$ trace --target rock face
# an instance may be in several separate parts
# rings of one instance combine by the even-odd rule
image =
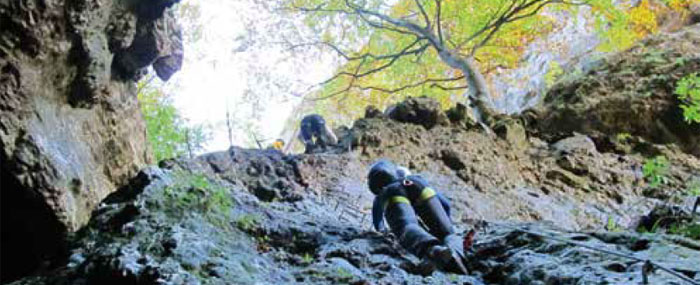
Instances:
[[[208,154],[191,161],[178,160],[163,164],[163,168],[150,167],[142,171],[125,187],[110,195],[95,212],[91,222],[72,239],[70,255],[64,266],[54,272],[23,279],[13,284],[355,284],[513,284],[641,283],[641,263],[526,233],[534,231],[575,241],[586,246],[611,250],[660,263],[693,278],[700,278],[696,264],[700,251],[698,242],[674,236],[597,231],[575,232],[541,221],[534,223],[478,223],[477,243],[467,265],[473,273],[463,276],[436,272],[426,276],[418,271],[419,260],[405,251],[391,234],[381,233],[371,230],[367,204],[373,201],[363,179],[370,157],[360,153],[331,153],[283,157],[277,152],[233,148],[228,151]],[[479,205],[494,197],[484,198],[468,187],[450,189],[444,180],[462,180],[434,168],[431,178],[452,202],[459,232],[470,226],[469,218],[480,219],[474,212],[483,210]],[[531,196],[525,189],[507,190],[493,186],[479,191],[501,195],[513,207],[520,209],[539,200],[553,209],[565,209],[577,205],[542,193],[518,204],[511,198]],[[271,200],[258,195],[255,184],[271,184],[275,181],[285,181],[287,193]],[[675,277],[658,271],[647,276],[652,284],[679,282]],[[520,220],[533,218],[506,211],[492,214],[483,212],[485,218],[507,217]],[[571,196],[582,195],[585,191],[572,188]],[[599,208],[614,207],[601,198]],[[473,157],[491,157],[492,153],[479,154],[471,153]],[[558,217],[541,217],[559,224]],[[445,154],[459,160],[460,153]],[[300,199],[284,199],[293,195]],[[413,125],[398,125],[407,129]],[[588,211],[584,205],[578,211]]]
[[[494,94],[503,94],[496,98],[491,98],[493,106],[496,110],[509,114],[515,114],[534,106],[547,94],[547,90],[551,87],[548,76],[556,72],[558,67],[564,68],[565,72],[580,71],[586,71],[600,58],[607,54],[598,51],[597,46],[604,42],[595,28],[596,19],[588,8],[583,8],[574,15],[569,11],[558,9],[551,9],[545,13],[554,20],[554,31],[524,47],[524,52],[517,68],[497,70],[490,78],[491,87],[495,90]],[[689,1],[687,9],[657,13],[656,19],[660,32],[675,32],[683,28],[700,22],[700,3]],[[640,1],[615,1],[616,5],[625,7],[639,5]]]
[[[581,134],[573,135],[550,144],[539,138],[524,134],[516,120],[508,121],[504,136],[486,135],[479,126],[468,127],[440,126],[427,130],[422,126],[378,118],[357,120],[347,135],[353,139],[344,138],[340,140],[351,144],[341,149],[352,149],[365,167],[382,156],[407,166],[414,172],[424,175],[434,186],[452,197],[459,217],[470,219],[536,221],[549,220],[566,229],[574,230],[603,228],[608,217],[614,216],[619,224],[628,225],[638,216],[647,213],[655,201],[641,196],[640,191],[647,188],[642,172],[642,166],[648,157],[662,153],[671,160],[666,187],[657,190],[667,197],[689,188],[700,172],[700,159],[671,147],[651,145],[649,153],[618,153],[612,148],[598,147],[591,138]],[[351,163],[338,165],[337,170],[352,176],[346,180],[364,181],[365,173],[356,173],[346,170]],[[326,163],[323,167],[329,172],[337,171]],[[372,201],[365,201],[364,206],[369,206]]]
[[[700,124],[695,123],[689,124],[684,121],[679,102],[674,92],[677,80],[700,70],[700,50],[696,48],[700,43],[700,23],[675,33],[653,36],[641,42],[628,51],[607,58],[585,75],[562,80],[548,92],[541,112],[533,122],[533,129],[539,130],[541,136],[553,141],[576,132],[585,133],[601,141],[602,137],[624,134],[641,137],[648,141],[656,143],[676,143],[685,151],[700,157]]]
[[[650,211],[661,199],[643,197],[646,184],[638,174],[644,156],[638,153],[620,154],[599,146],[584,133],[551,144],[523,132],[519,120],[506,120],[501,135],[485,135],[481,128],[451,115],[451,122],[427,129],[419,122],[400,122],[379,115],[357,121],[352,128],[339,132],[341,145],[327,153],[285,156],[276,151],[233,148],[187,160],[171,160],[141,171],[128,185],[109,195],[94,212],[90,223],[71,238],[69,255],[55,270],[19,280],[15,284],[397,284],[498,284],[641,283],[641,263],[597,252],[584,247],[531,234],[535,232],[575,241],[586,246],[610,250],[654,261],[694,278],[700,278],[695,262],[700,256],[699,242],[672,235],[605,232],[612,222],[620,228],[638,226],[632,221]],[[370,216],[373,197],[365,181],[368,165],[382,157],[389,158],[426,177],[452,204],[452,218],[459,232],[478,227],[477,242],[467,264],[472,274],[461,276],[435,272],[429,275],[421,272],[418,259],[405,251],[391,234],[373,231]],[[663,192],[674,196],[700,173],[700,159],[667,146],[652,146],[667,155],[671,165]],[[678,281],[674,276],[657,271],[647,276],[654,285]]]
[[[102,0],[50,1],[21,0],[0,2],[0,140],[0,170],[2,186],[2,282],[30,272],[62,251],[64,233],[76,230],[87,222],[97,203],[136,173],[149,159],[145,138],[145,128],[138,105],[134,80],[152,63],[159,76],[166,79],[178,69],[183,55],[179,29],[170,8],[176,1],[106,1]]]

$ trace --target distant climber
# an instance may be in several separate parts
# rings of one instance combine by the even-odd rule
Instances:
[[[270,146],[269,148],[280,151],[282,151],[285,145],[284,140],[280,139],[276,139]]]
[[[411,175],[407,169],[397,166],[387,160],[380,160],[371,167],[368,176],[368,182],[370,190],[375,196],[372,211],[373,224],[376,230],[381,231],[385,229],[383,223],[385,216],[390,229],[399,240],[400,244],[410,252],[421,258],[429,261],[440,269],[451,272],[467,274],[462,260],[464,256],[462,240],[456,234],[450,218],[450,207],[447,199],[430,187],[425,179],[417,175]],[[421,227],[418,218],[424,222],[426,229]]]
[[[330,145],[334,145],[338,143],[338,139],[333,132],[328,126],[323,118],[319,115],[315,114],[311,114],[306,116],[302,119],[298,138],[305,144],[305,153],[310,153],[317,150],[325,150]]]

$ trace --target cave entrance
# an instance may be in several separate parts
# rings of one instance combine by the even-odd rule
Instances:
[[[0,165],[0,270],[0,284],[8,283],[36,272],[41,269],[46,269],[67,251],[65,239],[66,228],[60,223],[41,197],[31,189],[24,188],[15,176],[11,175],[3,161]]]

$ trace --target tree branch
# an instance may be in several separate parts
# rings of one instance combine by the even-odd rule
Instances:
[[[441,89],[445,91],[450,91],[467,89],[470,87],[466,85],[465,85],[453,87],[448,87],[435,83],[430,85],[431,88],[436,88]]]
[[[357,86],[358,89],[365,90],[372,90],[379,91],[384,93],[391,94],[399,92],[407,89],[414,88],[424,85],[428,83],[434,83],[429,87],[439,87],[437,88],[443,87],[436,83],[441,82],[446,82],[459,81],[464,80],[464,76],[460,76],[452,78],[432,79],[428,79],[414,83],[395,88],[391,89],[387,88],[372,86]],[[467,87],[460,88],[454,87],[447,87],[442,90],[447,90],[450,88],[463,89]]]
[[[419,43],[423,40],[420,38],[415,41],[407,46],[399,52],[395,54],[385,56],[381,56],[383,60],[390,59],[389,62],[378,67],[361,73],[355,72],[356,73],[351,73],[343,71],[336,74],[330,78],[318,84],[319,85],[324,85],[342,76],[349,76],[355,78],[359,78],[367,76],[385,69],[389,67],[395,63],[398,59],[404,56],[414,54],[419,54],[429,46],[427,44],[411,50],[411,48]],[[363,61],[369,57],[361,57]],[[380,61],[379,59],[374,61]]]
[[[419,10],[423,17],[426,24],[425,29],[427,30],[431,30],[431,22],[428,15],[425,10],[423,6],[420,2],[420,0],[414,0],[419,9]]]
[[[444,39],[442,30],[441,15],[441,0],[435,0],[436,4],[436,22],[438,38],[440,43],[444,45]]]
[[[325,12],[336,13],[351,14],[355,14],[351,11],[348,11],[340,9],[324,9],[323,6],[328,3],[322,3],[318,5],[318,6],[310,8],[306,7],[296,6],[292,5],[291,8],[282,8],[279,10],[289,10],[294,11],[294,10],[307,13],[312,12]]]
[[[547,5],[557,3],[564,3],[560,0],[534,0],[527,2],[528,1],[521,2],[520,6],[516,6],[509,11],[507,11],[491,26],[490,30],[486,36],[478,43],[472,47],[470,53],[472,57],[480,47],[481,48],[485,44],[492,39],[492,38],[505,24],[510,23],[529,17],[536,15],[541,9]],[[525,14],[517,15],[521,12],[526,10],[531,7],[536,6],[533,10]],[[541,3],[538,5],[536,4]]]
[[[398,27],[402,27],[422,36],[426,38],[431,41],[434,41],[434,37],[430,31],[415,24],[407,21],[396,19],[386,15],[373,11],[367,10],[359,6],[352,4],[349,0],[345,0],[346,6],[347,6],[355,11],[355,13],[369,15],[377,18],[388,23]]]
[[[310,101],[318,101],[323,100],[334,97],[338,95],[349,91],[353,86],[354,88],[354,84],[355,80],[359,77],[356,76],[359,71],[364,64],[366,60],[367,59],[363,59],[358,65],[355,69],[354,74],[356,75],[351,77],[351,81],[350,82],[346,88],[342,90],[334,92],[328,95],[316,98],[308,99]]]
[[[409,35],[416,35],[416,33],[409,31],[404,30],[397,28],[384,25],[380,23],[375,22],[369,19],[364,15],[362,14],[358,14],[359,17],[366,23],[372,27],[386,30],[391,31],[402,34]]]
[[[343,58],[348,61],[353,61],[360,60],[366,58],[371,58],[375,60],[380,60],[391,59],[400,56],[405,55],[401,52],[392,54],[382,55],[376,55],[370,52],[355,56],[352,56],[345,52],[337,46],[329,42],[309,42],[311,43],[290,44],[289,49],[295,49],[300,47],[309,46],[326,46],[330,48]],[[419,38],[406,48],[410,48],[414,46],[423,39]],[[409,53],[413,53],[412,51]]]
[[[459,49],[466,44],[470,42],[485,32],[497,25],[499,20],[503,18],[505,14],[512,9],[515,5],[517,1],[516,0],[512,0],[509,6],[505,10],[501,15],[502,7],[499,7],[497,11],[493,14],[489,20],[486,25],[476,32],[471,35],[465,40],[455,48]]]

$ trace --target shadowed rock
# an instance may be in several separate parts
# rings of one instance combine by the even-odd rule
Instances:
[[[391,109],[387,111],[389,118],[402,122],[411,123],[421,125],[428,129],[429,129],[439,124],[446,124],[448,120],[439,103],[432,99],[424,97],[420,97],[418,98],[410,98],[398,104]]]
[[[178,1],[134,1],[128,0],[106,1],[48,1],[20,0],[0,2],[0,131],[0,171],[2,175],[2,282],[27,274],[40,267],[51,267],[54,258],[64,251],[64,235],[85,225],[97,203],[134,175],[150,160],[146,145],[145,127],[136,97],[135,75],[152,63],[161,78],[166,79],[179,68],[182,56],[180,31],[169,7]]]

